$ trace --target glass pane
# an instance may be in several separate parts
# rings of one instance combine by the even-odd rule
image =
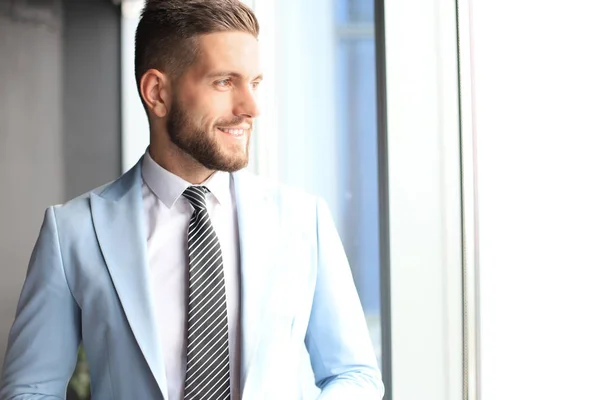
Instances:
[[[373,38],[339,39],[338,46],[336,97],[338,113],[338,134],[345,147],[339,148],[340,171],[345,171],[340,192],[344,201],[340,203],[342,208],[342,218],[339,228],[367,319],[378,358],[381,359],[379,268],[379,217],[376,104],[375,67],[375,44]]]
[[[372,24],[374,20],[374,5],[373,0],[336,0],[335,3],[337,23],[342,24],[355,23],[368,24]]]
[[[264,40],[269,40],[269,34],[278,34],[272,64],[277,76],[273,78],[266,74],[266,80],[274,79],[276,99],[272,107],[264,107],[259,123],[263,124],[257,133],[258,140],[265,140],[266,135],[272,135],[265,150],[255,155],[262,161],[279,148],[276,177],[285,183],[302,188],[325,199],[331,211],[349,260],[358,292],[365,312],[376,354],[381,366],[381,346],[379,224],[375,46],[373,1],[335,0],[288,1],[276,13],[276,26],[269,26],[267,19]],[[274,136],[272,127],[279,128]]]

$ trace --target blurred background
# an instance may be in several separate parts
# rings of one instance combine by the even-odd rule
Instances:
[[[7,338],[30,255],[42,221],[43,210],[51,204],[60,204],[98,185],[116,178],[121,173],[120,28],[120,9],[109,1],[52,1],[4,1],[0,1],[0,104],[0,183],[2,187],[0,205],[0,344],[3,361]],[[69,389],[71,399],[87,398],[88,382],[86,367],[83,361],[77,371],[75,380]]]
[[[322,196],[328,202],[348,256],[386,386],[386,399],[445,400],[474,399],[600,399],[600,322],[595,305],[600,304],[600,183],[600,57],[596,42],[600,34],[600,4],[590,0],[573,0],[569,3],[535,0],[510,0],[496,3],[474,0],[247,0],[262,24],[260,41],[265,77],[260,91],[262,111],[253,136],[250,170]],[[133,70],[133,38],[142,0],[0,0],[0,365],[33,245],[46,207],[58,204],[118,177],[138,160],[148,144],[148,124],[136,91]],[[80,352],[80,361],[67,391],[70,399],[88,399],[89,385],[84,352]]]

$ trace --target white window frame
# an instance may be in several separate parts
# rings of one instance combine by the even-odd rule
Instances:
[[[469,381],[464,373],[466,349],[463,333],[464,324],[463,279],[465,258],[463,228],[465,222],[463,204],[463,168],[464,144],[461,139],[459,88],[457,4],[454,0],[428,0],[412,1],[384,0],[385,41],[387,174],[389,237],[389,278],[391,371],[391,399],[431,399],[458,400],[469,396]]]
[[[464,399],[481,400],[480,357],[480,336],[479,271],[478,232],[477,181],[476,136],[474,119],[472,77],[472,64],[471,7],[471,0],[456,0],[458,20],[458,35],[460,87],[460,98],[462,191],[463,229],[463,298],[464,319],[463,323],[464,381]]]

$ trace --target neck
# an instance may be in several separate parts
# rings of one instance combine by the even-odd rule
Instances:
[[[215,171],[205,167],[192,157],[176,146],[169,140],[163,141],[151,140],[149,148],[149,153],[153,160],[163,168],[192,184],[200,184],[207,180]]]

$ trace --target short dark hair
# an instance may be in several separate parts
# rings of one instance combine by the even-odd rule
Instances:
[[[258,38],[259,30],[259,24],[253,11],[245,4],[237,0],[146,0],[136,32],[135,43],[135,76],[139,92],[141,78],[146,71],[153,68],[169,74],[176,79],[190,66],[194,63],[198,55],[193,40],[199,35],[218,32],[235,31],[247,32]]]

